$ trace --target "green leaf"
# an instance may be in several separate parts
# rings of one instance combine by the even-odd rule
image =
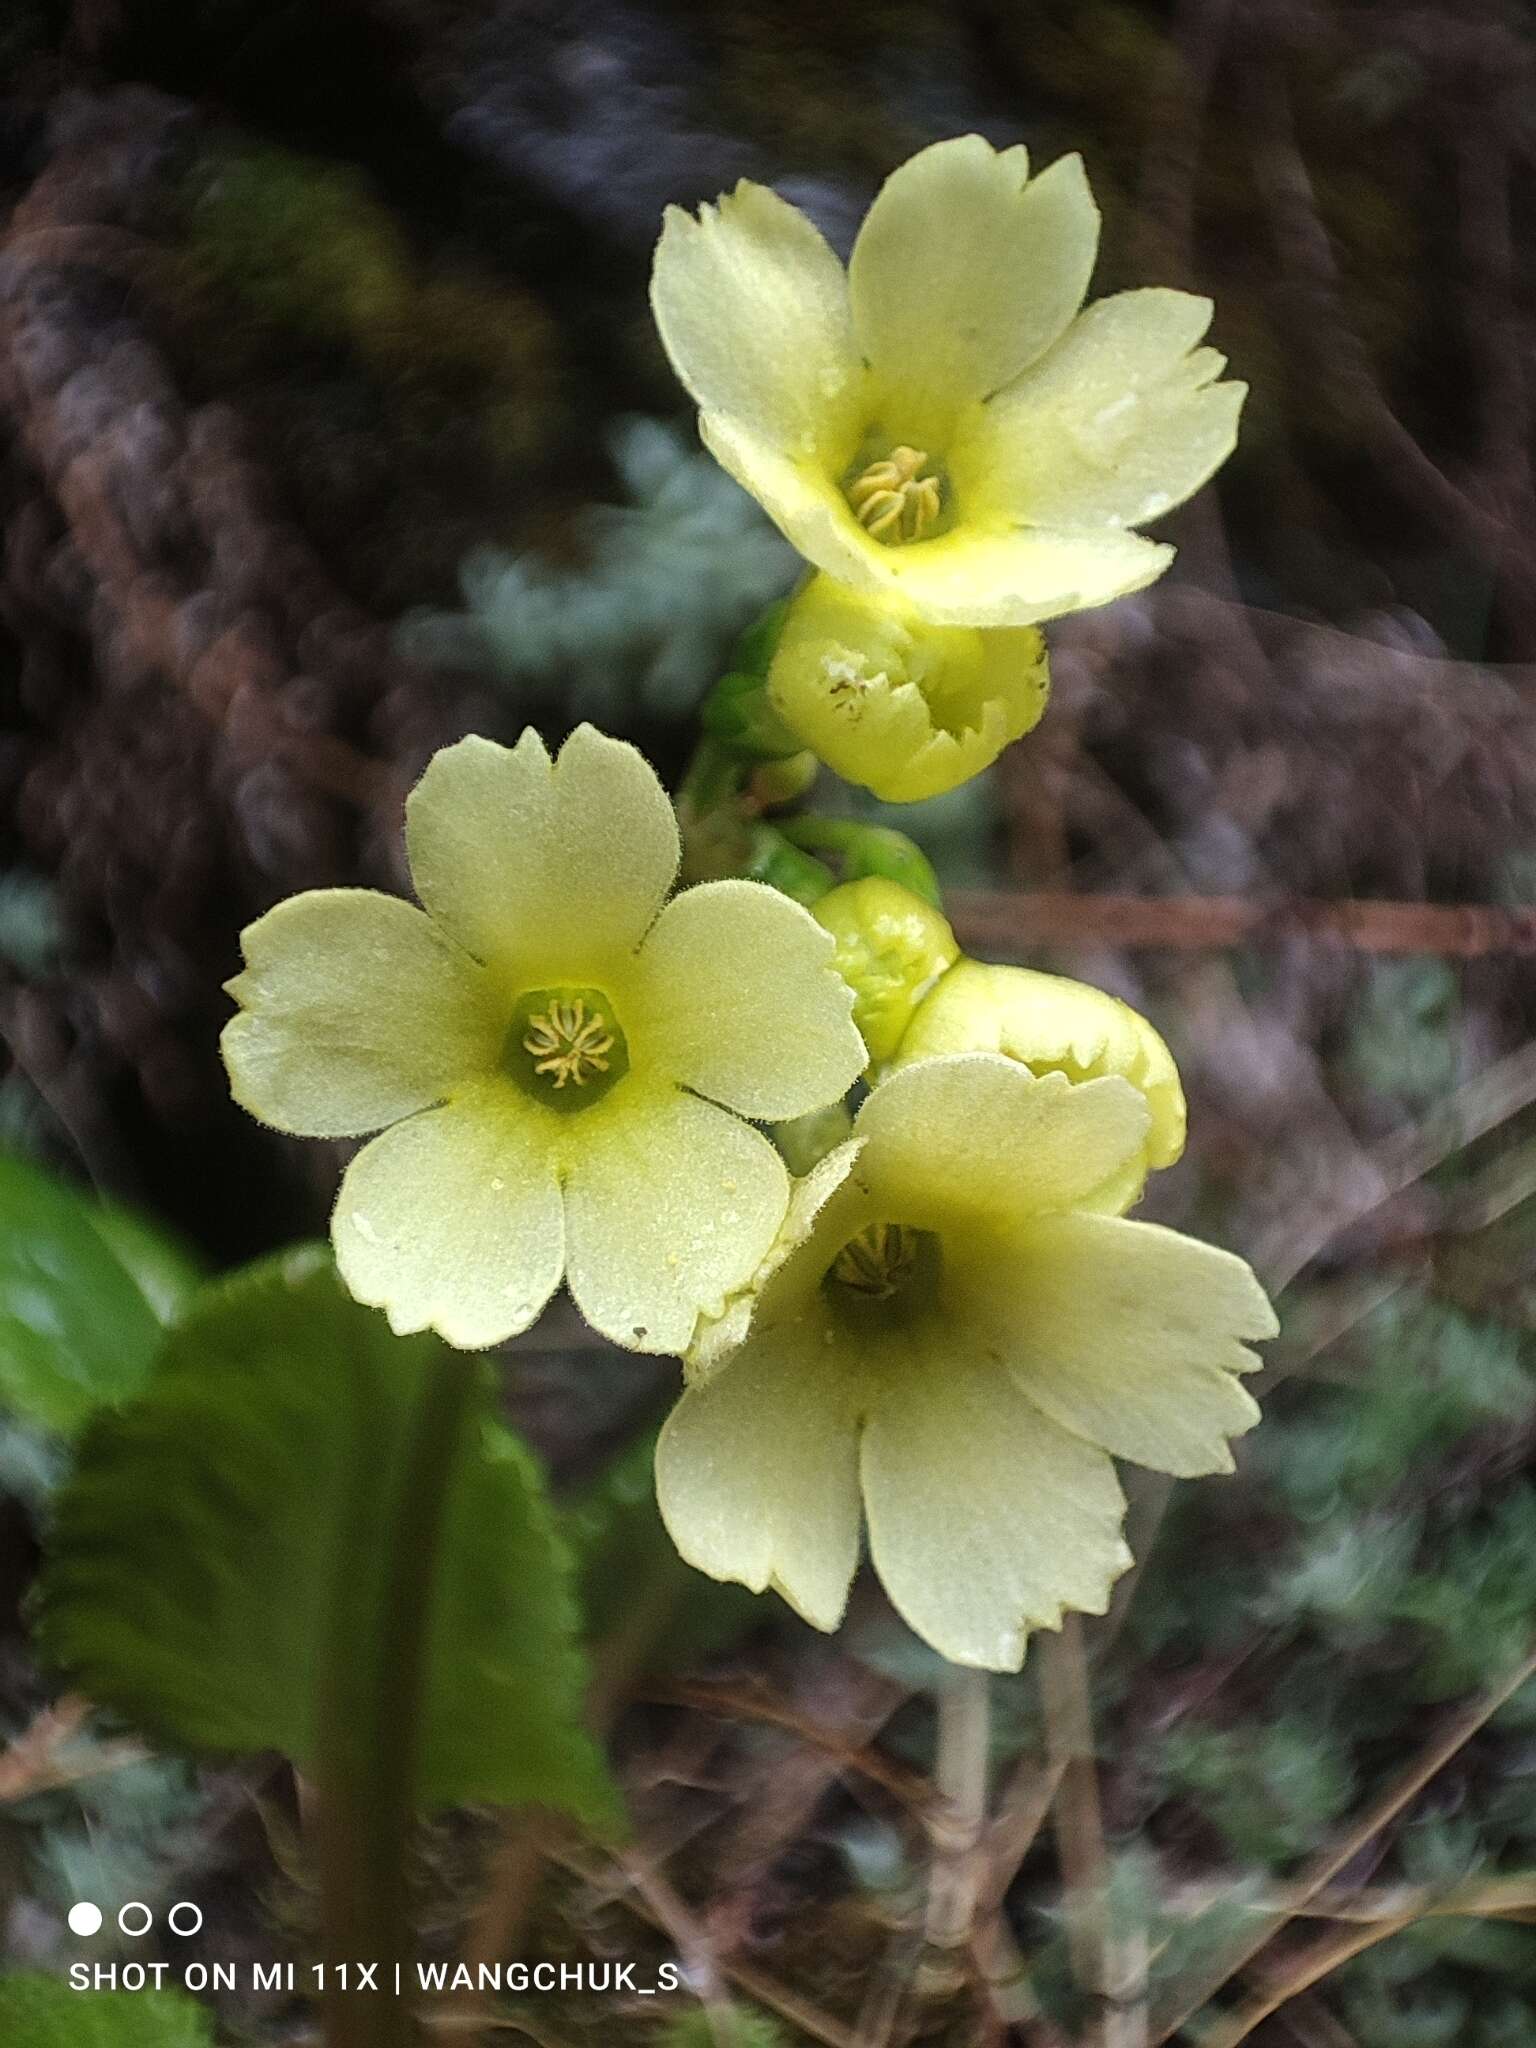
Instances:
[[[212,2048],[214,2038],[210,2014],[191,1999],[177,1991],[112,1992],[74,1991],[67,1982],[41,1973],[21,1972],[0,1976],[0,2038],[11,2048]]]
[[[195,1285],[195,1269],[177,1246],[145,1222],[87,1197],[18,1158],[0,1155],[0,1404],[30,1422],[68,1436],[80,1429],[98,1407],[130,1397],[143,1382],[167,1324]]]
[[[497,1418],[492,1368],[427,1336],[402,1339],[344,1292],[324,1251],[307,1247],[264,1262],[205,1292],[172,1334],[142,1396],[123,1411],[101,1415],[80,1441],[75,1474],[60,1494],[40,1592],[43,1648],[94,1699],[174,1744],[213,1752],[279,1750],[305,1769],[362,1786],[378,1774],[381,1714],[413,1729],[416,1804],[540,1802],[603,1821],[617,1808],[599,1756],[580,1719],[586,1679],[567,1561],[532,1455]]]
[[[698,2008],[684,2013],[670,2023],[657,2042],[657,2048],[788,2048],[788,2037],[776,2021],[759,2009],[734,2004],[727,2010]]]

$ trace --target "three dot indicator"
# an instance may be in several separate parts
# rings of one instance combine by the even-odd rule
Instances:
[[[119,1932],[130,1939],[138,1939],[148,1934],[153,1926],[155,1917],[150,1907],[142,1902],[130,1901],[122,1905],[116,1917]],[[99,1933],[104,1923],[103,1911],[93,1902],[81,1901],[71,1906],[67,1915],[67,1923],[72,1933],[81,1938],[90,1938]],[[180,1901],[170,1908],[166,1919],[172,1934],[185,1938],[196,1934],[202,1929],[204,1917],[201,1910],[195,1903]]]

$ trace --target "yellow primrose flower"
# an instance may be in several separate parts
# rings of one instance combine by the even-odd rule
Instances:
[[[1103,1191],[1098,1205],[1118,1210],[1137,1199],[1148,1172],[1173,1164],[1183,1153],[1187,1126],[1186,1102],[1172,1053],[1152,1025],[1125,1002],[1088,984],[1031,969],[961,959],[940,977],[915,1011],[893,1057],[896,1065],[957,1052],[996,1052],[1022,1063],[1035,1073],[1061,1072],[1074,1082],[1118,1074],[1145,1098],[1150,1115],[1141,1155],[1127,1166],[1128,1177]]]
[[[1130,290],[1080,310],[1096,257],[1099,217],[1078,155],[1063,157],[1033,179],[1022,146],[999,151],[972,134],[924,149],[887,178],[860,230],[847,273],[813,224],[769,189],[747,181],[695,218],[669,208],[655,259],[651,303],[675,372],[698,404],[704,441],[814,565],[863,592],[899,592],[932,623],[1016,627],[1103,603],[1153,582],[1173,553],[1131,532],[1196,491],[1231,451],[1245,386],[1217,381],[1225,359],[1198,344],[1212,318],[1210,301],[1171,289]]]
[[[930,624],[899,594],[867,594],[821,576],[814,578],[791,602],[768,674],[767,695],[779,717],[836,772],[889,802],[920,801],[955,788],[989,766],[1007,745],[1034,727],[1044,712],[1050,687],[1044,638],[1036,628],[984,628]]]
[[[1058,1625],[1065,1609],[1103,1612],[1115,1577],[1129,1562],[1114,1457],[1184,1476],[1232,1469],[1227,1439],[1251,1427],[1259,1412],[1237,1376],[1258,1362],[1245,1343],[1274,1334],[1274,1313],[1245,1262],[1169,1230],[1080,1207],[1145,1146],[1149,1111],[1138,1092],[1117,1076],[1075,1084],[992,1054],[961,1054],[915,1063],[881,1083],[862,1106],[851,1140],[800,1184],[788,1227],[748,1303],[728,1303],[720,1332],[705,1328],[689,1360],[694,1376],[661,1434],[656,1461],[660,1509],[682,1557],[712,1576],[775,1589],[811,1624],[830,1631],[840,1622],[866,1522],[872,1561],[894,1604],[916,1632],[955,1663],[1016,1670],[1031,1628]]]
[[[618,1344],[645,1351],[676,1352],[762,1261],[783,1221],[791,1188],[772,1143],[741,1118],[794,1118],[843,1095],[864,1062],[830,939],[802,908],[764,885],[728,879],[685,890],[663,908],[680,862],[676,818],[655,773],[632,747],[580,726],[553,762],[531,728],[513,750],[475,736],[436,754],[407,803],[406,843],[420,907],[361,888],[313,891],[281,903],[242,934],[247,968],[228,985],[240,1008],[221,1041],[236,1100],[267,1123],[302,1136],[345,1136],[381,1130],[347,1167],[332,1222],[338,1265],[349,1289],[403,1333],[431,1327],[462,1348],[489,1346],[531,1325],[563,1276],[584,1316]]]
[[[835,966],[854,994],[853,1020],[862,1037],[871,1063],[882,1063],[894,1054],[924,997],[957,959],[959,950],[952,929],[942,913],[902,885],[883,877],[870,876],[837,886],[816,902],[811,913],[835,938]]]

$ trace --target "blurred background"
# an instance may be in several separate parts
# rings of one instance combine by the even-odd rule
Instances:
[[[836,1641],[680,1573],[649,1608],[624,1571],[658,1550],[645,1460],[671,1368],[604,1354],[558,1316],[508,1355],[509,1408],[553,1466],[588,1558],[594,1637],[643,1612],[598,1676],[649,1885],[563,1849],[513,1872],[523,1952],[591,1957],[675,1945],[750,2001],[765,2044],[1261,2042],[1267,2048],[1536,2048],[1536,1046],[1536,273],[1536,23],[1515,0],[850,0],[843,6],[679,0],[8,0],[0,25],[0,1130],[6,1148],[156,1216],[214,1267],[321,1229],[344,1151],[266,1134],[231,1106],[215,1047],[242,925],[287,893],[342,882],[401,888],[400,800],[432,750],[468,731],[560,735],[582,717],[639,741],[673,781],[732,638],[794,575],[791,551],[699,448],[644,299],[660,211],[755,177],[795,200],[844,252],[881,177],[924,142],[973,129],[1046,160],[1081,149],[1105,219],[1096,293],[1157,282],[1212,294],[1216,343],[1253,387],[1237,457],[1165,528],[1179,561],[1152,592],[1049,629],[1056,690],[1044,724],[981,781],[894,821],[935,861],[966,948],[1094,979],[1146,1009],[1173,1044],[1191,1100],[1192,1146],[1143,1211],[1241,1250],[1282,1297],[1283,1326],[1236,1479],[1134,1494],[1132,1573],[1111,1611],[995,1686],[983,1931],[944,1968],[918,1960],[943,1827],[932,1796],[936,1665],[866,1587]],[[0,1446],[0,1909],[11,1959],[48,1961],[69,1899],[203,1898],[219,1958],[302,1940],[303,1882],[257,1783],[82,1738],[35,1671],[23,1624],[54,1452],[18,1423]],[[695,2039],[618,1998],[546,2000],[509,2025],[542,2044]],[[483,1842],[469,1816],[433,1844],[430,1880],[445,1928],[463,1918]],[[232,2039],[304,2039],[282,2001],[240,1995],[220,2015]],[[0,1349],[37,1320],[19,1253],[0,1276]]]

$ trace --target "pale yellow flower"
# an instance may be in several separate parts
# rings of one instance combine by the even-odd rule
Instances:
[[[790,603],[767,677],[768,700],[787,726],[839,774],[893,804],[923,800],[951,790],[989,766],[1007,745],[1034,727],[1044,712],[1050,688],[1044,637],[1036,628],[981,628],[929,624],[900,594],[864,594],[823,575],[813,579]]]
[[[961,959],[934,983],[914,1011],[892,1058],[896,1066],[955,1052],[997,1052],[1020,1062],[1037,1074],[1059,1072],[1076,1082],[1114,1074],[1130,1082],[1146,1100],[1149,1114],[1145,1143],[1121,1179],[1102,1192],[1103,1205],[1119,1210],[1136,1199],[1148,1172],[1171,1165],[1183,1154],[1188,1114],[1177,1068],[1165,1041],[1145,1018],[1117,997],[1073,979],[1026,968]]]
[[[301,1135],[337,1137],[381,1130],[346,1169],[331,1228],[346,1285],[403,1332],[432,1327],[457,1346],[485,1347],[530,1326],[563,1276],[584,1316],[617,1343],[645,1351],[681,1351],[703,1313],[718,1313],[764,1258],[784,1221],[790,1182],[773,1144],[743,1118],[794,1118],[841,1097],[864,1062],[829,937],[800,906],[759,883],[730,880],[690,888],[665,904],[680,861],[676,817],[656,776],[635,749],[581,726],[553,762],[531,729],[512,750],[476,736],[437,754],[407,803],[406,841],[420,907],[360,888],[314,891],[283,902],[242,934],[247,967],[229,986],[241,1009],[222,1042],[235,1098],[263,1121]]]
[[[683,1557],[710,1575],[776,1591],[819,1629],[839,1624],[866,1524],[872,1563],[912,1629],[956,1663],[1017,1669],[1030,1629],[1058,1625],[1065,1609],[1103,1612],[1115,1577],[1129,1563],[1115,1457],[1183,1476],[1231,1470],[1228,1439],[1252,1426],[1259,1412],[1237,1376],[1258,1363],[1246,1342],[1274,1334],[1274,1313],[1242,1260],[1160,1227],[1085,1207],[1144,1150],[1149,1116],[1145,1098],[1118,1076],[1076,1083],[992,1054],[960,1054],[913,1064],[879,1085],[861,1108],[852,1139],[801,1183],[788,1225],[750,1296],[733,1302],[689,1354],[693,1377],[659,1440],[656,1477],[663,1516]]]
[[[812,223],[769,189],[746,181],[697,218],[669,208],[655,263],[651,301],[676,373],[700,406],[702,435],[720,463],[757,497],[804,557],[864,593],[898,592],[931,623],[1018,627],[1107,601],[1153,582],[1173,552],[1131,532],[1190,496],[1232,450],[1244,386],[1217,382],[1224,358],[1199,344],[1212,316],[1210,301],[1166,288],[1125,292],[1082,309],[1097,249],[1098,215],[1078,156],[1064,157],[1032,179],[1023,147],[998,150],[973,134],[924,149],[889,177],[861,228],[847,273]]]

